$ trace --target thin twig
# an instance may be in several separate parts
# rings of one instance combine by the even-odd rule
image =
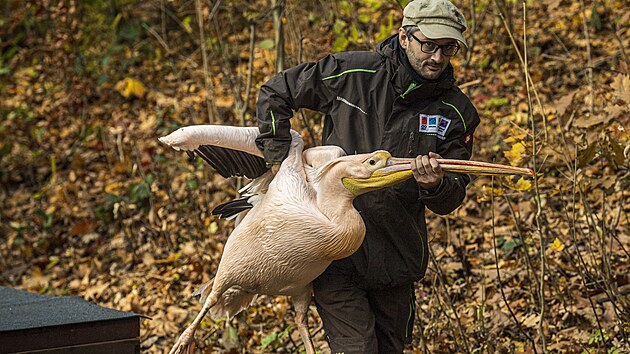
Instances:
[[[625,46],[624,48],[623,42],[620,36],[619,35],[620,30],[618,24],[616,20],[613,21],[614,27],[614,31],[615,37],[619,45],[619,49],[621,53],[621,55],[624,60],[626,64],[626,65],[630,67],[630,60],[628,56],[625,51]]]
[[[475,42],[476,22],[476,7],[475,0],[470,0],[470,19],[471,17],[470,24],[470,34],[468,44],[468,49],[466,53],[466,59],[463,65],[464,68],[468,67],[468,66],[472,60]]]
[[[478,79],[464,83],[460,85],[457,86],[462,90],[469,87],[475,86],[482,83],[482,81],[481,79]]]
[[[548,138],[547,119],[544,107],[540,98],[536,87],[534,84],[529,71],[524,69],[527,77],[530,83],[532,83],[531,88],[533,90],[540,112],[542,119],[544,129],[545,143],[548,142]],[[499,15],[502,21],[510,39],[514,49],[516,52],[520,62],[523,68],[525,68],[525,62],[517,44],[513,35],[511,31],[510,26],[501,11],[499,11]],[[494,1],[498,3],[498,0]]]
[[[430,246],[429,248],[429,253],[430,257],[436,268],[436,271],[440,279],[440,283],[443,291],[448,301],[449,306],[454,315],[460,334],[461,339],[465,349],[468,354],[470,351],[466,337],[460,320],[458,316],[451,298],[450,297],[446,288],[446,280],[444,275]]]
[[[160,4],[161,22],[161,26],[162,38],[164,41],[166,45],[166,47],[168,47],[167,42],[166,21],[166,17],[165,4],[165,0],[160,0]]]
[[[536,230],[540,239],[540,293],[539,297],[540,305],[540,313],[539,328],[541,339],[541,344],[543,353],[547,352],[546,338],[545,333],[545,317],[546,313],[545,288],[546,257],[545,252],[545,239],[541,227],[542,204],[538,182],[538,178],[534,178],[536,195],[536,203],[537,209],[535,217],[536,225]],[[530,91],[530,81],[527,51],[527,10],[526,1],[523,1],[523,52],[524,72],[528,102],[528,114],[532,130],[532,145],[533,155],[532,162],[534,171],[538,171],[536,164],[537,153],[536,126],[533,116],[533,106]]]
[[[311,146],[313,147],[317,146],[317,143],[315,138],[315,134],[304,113],[303,110],[300,110],[300,115],[302,122],[308,131],[311,142]]]
[[[284,71],[284,41],[283,24],[282,20],[284,9],[284,0],[272,0],[272,6],[274,9],[273,13],[274,35],[275,42],[276,48],[276,72]]]
[[[593,76],[593,67],[591,50],[590,39],[588,28],[587,20],[586,19],[584,1],[580,0],[580,5],[583,28],[585,38],[586,42],[588,67],[586,68],[588,76],[588,80],[589,88],[590,99],[589,112],[593,115],[594,105],[594,99]]]
[[[532,262],[528,252],[527,248],[520,225],[519,219],[518,219],[511,201],[507,195],[504,195],[504,199],[506,200],[508,207],[511,213],[516,230],[518,236],[522,246],[524,257],[528,266],[528,277],[530,272],[535,276],[533,276],[535,287],[535,292],[532,293],[532,301],[535,303],[536,298],[533,296],[540,293],[540,285],[538,280],[535,275],[536,273]]]
[[[576,208],[577,204],[576,200],[576,196],[578,192],[577,175],[578,167],[578,160],[577,147],[576,145],[574,155],[573,182],[572,201],[573,214],[572,223],[572,234],[576,252],[578,254],[578,258],[581,259],[581,255],[577,246],[578,245],[576,233],[577,228],[576,225]],[[602,329],[600,321],[595,306],[591,297],[587,295],[592,310],[597,323],[597,326],[601,334]],[[582,272],[578,266],[578,268],[585,291],[588,291],[588,286],[586,282],[586,277],[587,271],[585,263],[584,266],[586,271]]]
[[[195,0],[195,5],[197,16],[199,31],[199,37],[202,56],[204,79],[204,84],[206,91],[206,95],[211,96],[214,92],[214,86],[210,78],[208,67],[208,63],[206,43],[204,32],[204,23],[200,0]],[[218,120],[218,115],[215,115],[216,109],[214,102],[210,97],[206,97],[206,107],[209,121],[211,124]],[[218,0],[214,7],[217,8],[221,0]]]
[[[517,318],[515,314],[510,306],[504,291],[503,284],[500,273],[499,267],[499,263],[497,251],[495,228],[495,218],[494,191],[494,177],[492,177],[491,184],[492,188],[491,189],[491,228],[492,234],[493,248],[495,260],[495,268],[497,275],[497,279],[499,283],[499,287],[502,298],[511,316],[518,328],[520,332],[524,334],[526,337],[532,344],[533,351],[537,354],[535,342],[523,329],[520,322]]]
[[[245,91],[245,97],[243,101],[240,109],[241,117],[241,125],[246,126],[245,116],[249,106],[250,94],[252,83],[253,70],[254,56],[254,52],[256,33],[256,23],[252,22],[250,25],[250,35],[248,67],[248,71],[246,84]]]
[[[167,54],[170,54],[171,51],[168,45],[165,41],[155,30],[144,23],[142,23],[142,27],[144,28],[151,34],[155,37],[165,50],[166,50]]]
[[[436,287],[437,280],[435,279],[440,277],[436,274],[437,275],[431,283],[432,290],[433,294],[436,294],[436,299],[439,306],[437,314],[443,314],[447,319],[448,326],[452,333],[454,339],[454,343],[456,347],[458,353],[462,351],[460,346],[456,338],[457,336],[455,329],[453,325],[451,317],[448,314],[447,310],[443,307],[441,298],[439,295],[440,291]],[[440,280],[440,284],[444,285]],[[451,301],[450,299],[449,297],[449,301]]]
[[[424,328],[422,321],[422,317],[420,315],[421,311],[416,311],[416,321],[420,330],[419,329],[420,343],[424,353],[429,353],[427,345],[427,340],[424,334],[425,329]]]

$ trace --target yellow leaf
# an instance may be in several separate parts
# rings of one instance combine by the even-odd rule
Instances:
[[[172,263],[176,261],[180,258],[180,253],[173,253],[175,254],[170,254],[168,258],[155,260],[154,261],[155,264],[161,264]]]
[[[555,251],[561,251],[565,248],[564,243],[563,245],[557,237],[556,237],[554,241],[550,246],[551,249]]]
[[[139,81],[131,78],[127,78],[122,80],[117,83],[115,87],[116,91],[120,93],[123,97],[128,98],[132,96],[136,97],[141,98],[145,95],[146,90],[144,85]]]
[[[516,183],[514,186],[515,189],[519,191],[528,191],[532,189],[533,185],[531,181],[527,179],[523,178],[520,178]]]
[[[511,165],[516,166],[522,161],[522,156],[525,152],[526,150],[525,145],[519,142],[511,146],[511,151],[504,151],[504,154],[506,158],[507,158]]]
[[[119,191],[123,185],[123,183],[121,182],[114,182],[105,186],[105,192],[109,194],[118,195]]]
[[[184,29],[187,33],[192,33],[193,31],[192,27],[190,24],[192,19],[191,16],[187,16],[182,20],[181,24]]]
[[[212,222],[209,227],[208,229],[209,233],[214,234],[218,231],[218,226],[217,222]]]
[[[488,187],[484,185],[482,188],[482,193],[478,195],[477,196],[477,201],[480,202],[485,202],[490,201],[492,197],[496,198],[501,197],[505,194],[503,188],[494,188]]]
[[[504,142],[509,143],[519,142],[523,140],[526,136],[527,135],[527,131],[523,129],[517,128],[511,128],[509,132],[509,137],[505,139],[504,138]]]

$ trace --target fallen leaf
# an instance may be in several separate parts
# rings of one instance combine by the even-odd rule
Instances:
[[[626,103],[626,105],[630,105],[630,76],[620,74],[615,77],[611,86],[614,88],[616,95]]]
[[[570,93],[561,97],[561,98],[556,101],[554,106],[557,114],[560,117],[564,115],[568,107],[570,106],[577,91],[574,91]]]
[[[180,255],[180,253],[172,253],[174,254],[170,254],[166,259],[159,259],[154,261],[155,264],[163,264],[170,263],[174,262],[179,259]]]
[[[105,192],[109,194],[118,195],[118,194],[120,190],[124,185],[122,182],[112,182],[114,183],[107,184],[105,187]]]
[[[96,225],[93,221],[89,220],[81,220],[77,222],[76,222],[70,230],[70,235],[75,236],[82,235],[86,234],[95,230],[96,226]]]
[[[575,121],[574,126],[580,128],[589,128],[602,123],[609,121],[611,118],[607,115],[595,115],[597,116],[589,117],[583,117]]]
[[[512,145],[511,149],[508,151],[504,151],[504,154],[512,166],[516,166],[522,161],[523,155],[524,154],[526,150],[525,145],[519,142],[517,143]]]
[[[521,178],[515,183],[514,188],[519,191],[527,191],[531,190],[533,186],[532,182],[529,179]]]
[[[604,109],[610,119],[614,119],[618,117],[625,111],[626,111],[626,108],[616,105],[609,105],[611,106],[606,106]]]
[[[555,251],[561,251],[565,248],[564,244],[562,244],[560,240],[556,237],[553,243],[550,244],[550,248]]]
[[[527,134],[527,130],[516,127],[510,128],[510,129],[508,138],[504,139],[505,144],[506,143],[513,143],[522,141],[526,136]]]
[[[117,83],[115,87],[116,91],[120,93],[123,97],[128,98],[132,96],[136,97],[141,98],[145,95],[146,90],[144,85],[139,81],[135,79],[129,78],[125,78]]]
[[[522,324],[524,327],[528,327],[531,328],[537,325],[540,320],[540,315],[534,314],[530,314],[523,320]]]

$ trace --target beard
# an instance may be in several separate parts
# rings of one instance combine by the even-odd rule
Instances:
[[[418,73],[422,77],[429,80],[434,80],[438,78],[442,73],[448,65],[448,60],[440,64],[430,59],[429,59],[423,61],[419,63],[419,68],[414,68]]]

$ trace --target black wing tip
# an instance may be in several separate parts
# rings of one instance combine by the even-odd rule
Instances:
[[[194,152],[214,168],[219,174],[225,178],[236,176],[244,176],[251,179],[259,177],[267,171],[266,163],[262,158],[245,152],[227,148],[207,145],[201,145]]]
[[[222,219],[227,219],[232,217],[246,210],[253,208],[252,204],[248,202],[249,197],[243,198],[226,202],[219,205],[212,210],[211,215],[218,215]]]

